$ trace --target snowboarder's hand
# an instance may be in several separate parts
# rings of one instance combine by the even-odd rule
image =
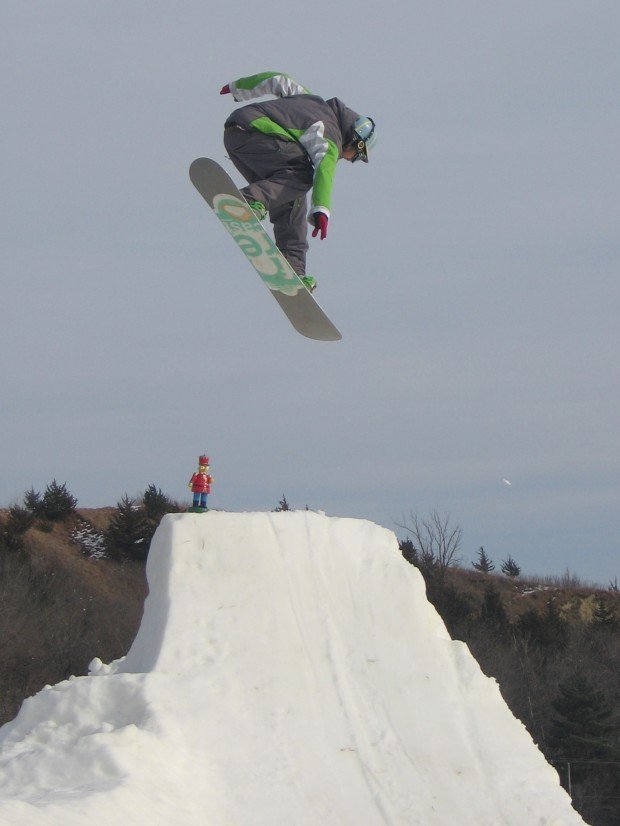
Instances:
[[[220,92],[220,95],[230,94],[230,89],[229,84],[225,84],[227,85],[223,86]]]
[[[324,240],[327,236],[328,218],[326,214],[322,212],[314,212],[312,218],[313,216],[314,229],[312,233],[313,238],[320,234],[320,240]]]

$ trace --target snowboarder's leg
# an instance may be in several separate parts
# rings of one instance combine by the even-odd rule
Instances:
[[[230,159],[247,182],[250,183],[259,178],[251,166],[246,163],[248,156],[247,146],[249,142],[250,133],[233,126],[226,126],[224,134],[224,145]]]
[[[313,168],[307,153],[300,145],[293,141],[282,140],[253,130],[249,131],[230,126],[225,130],[224,139],[225,147],[232,162],[247,181],[249,185],[241,190],[246,200],[259,201],[265,204],[270,211],[284,204],[288,204],[304,194],[311,188],[313,180]]]
[[[307,220],[307,209],[305,196],[301,196],[294,201],[277,207],[270,210],[270,219],[273,225],[276,245],[291,265],[294,270],[300,277],[305,275],[306,254],[308,249],[307,234],[308,227]]]

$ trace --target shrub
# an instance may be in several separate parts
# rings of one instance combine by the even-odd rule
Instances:
[[[9,507],[9,514],[6,525],[6,529],[8,533],[13,535],[25,533],[33,524],[35,520],[34,513],[21,506],[16,504]]]

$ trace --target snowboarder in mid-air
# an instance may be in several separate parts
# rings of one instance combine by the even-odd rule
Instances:
[[[284,73],[267,72],[235,80],[225,85],[219,94],[231,94],[237,102],[249,100],[266,95],[275,95],[279,100],[250,104],[235,110],[225,122],[224,144],[231,160],[249,184],[240,191],[260,221],[268,215],[273,226],[276,245],[310,291],[316,287],[315,279],[306,275],[307,223],[314,227],[312,237],[326,238],[330,215],[332,186],[337,161],[342,158],[351,162],[361,160],[368,163],[368,153],[376,141],[375,124],[370,117],[360,116],[336,98],[326,100],[314,95]],[[311,206],[308,214],[305,194],[312,189]]]

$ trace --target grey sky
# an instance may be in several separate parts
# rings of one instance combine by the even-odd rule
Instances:
[[[180,499],[201,450],[210,453],[215,484],[211,504],[233,510],[272,509],[284,492],[291,504],[371,519],[392,528],[412,511],[423,515],[436,506],[464,528],[464,559],[474,558],[480,544],[496,562],[512,554],[527,572],[562,574],[566,569],[606,585],[618,572],[620,479],[619,411],[620,117],[620,4],[614,2],[445,2],[343,3],[269,4],[178,2],[20,2],[3,3],[0,51],[3,113],[2,165],[3,287],[1,307],[2,401],[0,505],[56,478],[67,483],[82,505],[107,505],[154,482]],[[337,97],[377,120],[380,140],[369,165],[339,165],[329,239],[311,244],[308,270],[319,279],[319,300],[345,336],[339,344],[318,344],[298,337],[196,193],[186,175],[192,158],[207,155],[223,161],[222,123],[235,104],[218,89],[233,78],[268,69],[285,71],[320,95]]]

